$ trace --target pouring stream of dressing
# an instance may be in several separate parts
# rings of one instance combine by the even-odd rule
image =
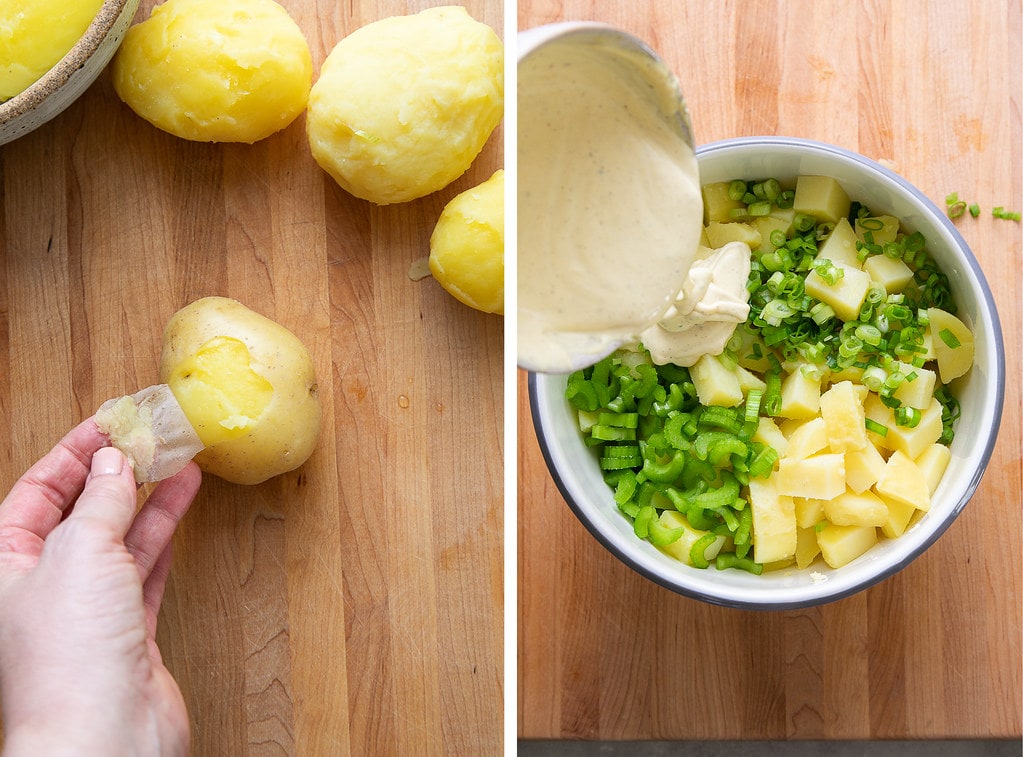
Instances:
[[[529,370],[557,373],[588,366],[636,338],[665,315],[684,285],[698,246],[703,213],[698,171],[685,104],[676,79],[656,55],[635,38],[601,24],[569,24],[530,30],[548,37],[524,53],[518,64],[518,365]]]

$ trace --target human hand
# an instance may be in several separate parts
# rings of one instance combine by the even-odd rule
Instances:
[[[158,484],[136,515],[137,491],[131,468],[90,419],[75,428],[15,484],[0,506],[0,689],[5,737],[4,755],[174,755],[188,752],[189,722],[181,692],[163,662],[155,641],[157,618],[170,567],[172,534],[198,489],[201,477],[197,466],[190,462],[180,473]]]

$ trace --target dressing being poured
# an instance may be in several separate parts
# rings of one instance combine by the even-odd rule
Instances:
[[[728,266],[733,254],[703,278],[705,285],[687,286],[687,278],[698,249],[703,212],[698,169],[681,92],[674,77],[651,51],[629,36],[599,25],[581,25],[525,53],[518,65],[518,366],[538,372],[562,373],[590,365],[624,345],[634,343],[672,309],[675,314],[667,329],[677,333],[714,320],[700,316],[716,309],[709,302],[703,312],[692,303],[679,304],[679,295],[694,297],[736,291],[733,283],[748,276],[748,247],[745,274]],[[693,329],[684,352],[720,352],[728,338],[715,347],[722,325]],[[676,317],[682,312],[697,314],[688,320]]]

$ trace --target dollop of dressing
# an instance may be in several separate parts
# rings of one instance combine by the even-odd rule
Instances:
[[[589,365],[631,341],[663,317],[682,288],[698,247],[702,218],[702,204],[697,163],[688,139],[688,121],[677,82],[654,55],[637,45],[623,45],[619,34],[576,35],[537,48],[520,61],[518,69],[518,365],[526,369],[551,373],[566,372]]]
[[[686,281],[674,302],[659,322],[643,331],[638,340],[648,350],[655,364],[671,363],[688,367],[696,363],[705,354],[716,355],[722,353],[737,325],[745,321],[749,313],[749,293],[746,286],[751,266],[751,250],[744,242],[732,242],[693,263]]]

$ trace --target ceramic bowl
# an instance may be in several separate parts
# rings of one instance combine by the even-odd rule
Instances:
[[[65,110],[92,84],[117,50],[138,8],[139,0],[106,0],[83,35],[67,54],[39,79],[18,95],[0,104],[0,145],[7,143],[39,127]]]
[[[739,570],[695,569],[676,561],[633,534],[631,522],[617,510],[610,488],[603,482],[595,455],[583,442],[574,412],[564,397],[567,375],[530,374],[528,380],[532,419],[546,463],[567,504],[598,541],[629,566],[651,580],[678,593],[714,604],[749,609],[784,609],[818,605],[852,595],[901,570],[934,543],[962,511],[977,488],[992,453],[1002,412],[1005,377],[1003,342],[995,302],[977,260],[945,213],[902,177],[868,158],[834,146],[795,138],[767,137],[726,140],[702,146],[697,151],[702,183],[773,177],[792,182],[798,174],[821,174],[835,177],[852,197],[878,213],[888,213],[900,218],[907,230],[923,232],[929,252],[949,277],[960,317],[975,331],[975,366],[956,386],[962,412],[951,447],[951,461],[932,499],[932,507],[897,539],[883,539],[858,559],[832,571],[819,559],[808,569],[784,569],[756,576]]]

